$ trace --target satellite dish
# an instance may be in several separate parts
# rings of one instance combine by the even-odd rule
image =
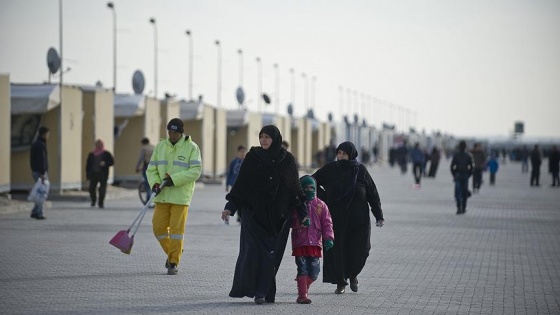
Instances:
[[[309,109],[307,113],[307,118],[315,119],[314,118],[314,113],[313,109]]]
[[[245,98],[245,94],[242,87],[238,87],[236,91],[236,98],[237,100],[239,105],[242,105],[244,102]]]
[[[262,97],[264,101],[267,105],[270,104],[271,101],[268,95],[264,93],[263,92]]]
[[[333,121],[333,114],[329,112],[328,117],[328,121],[331,122]]]
[[[288,103],[287,111],[290,116],[293,116],[293,107],[291,103],[289,105]]]
[[[145,81],[143,73],[139,70],[136,70],[133,75],[132,82],[132,86],[135,93],[136,94],[142,94],[144,90],[145,86]]]
[[[48,51],[47,54],[47,65],[51,74],[55,74],[59,69],[61,65],[61,61],[56,49],[51,47]]]

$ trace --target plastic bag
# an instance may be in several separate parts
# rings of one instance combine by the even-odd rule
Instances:
[[[33,202],[38,205],[43,205],[48,196],[49,189],[50,185],[50,182],[46,179],[44,180],[44,184],[40,177],[37,181],[31,191],[27,199],[32,202]]]

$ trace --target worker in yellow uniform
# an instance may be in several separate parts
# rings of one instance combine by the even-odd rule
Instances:
[[[177,267],[181,259],[183,247],[185,227],[189,208],[195,188],[195,183],[201,174],[201,155],[199,147],[188,135],[184,135],[183,122],[180,118],[172,118],[167,125],[168,138],[160,141],[155,147],[146,171],[148,181],[152,190],[156,195],[154,199],[155,207],[152,221],[154,234],[167,256],[165,266],[169,275],[176,275],[178,271]]]

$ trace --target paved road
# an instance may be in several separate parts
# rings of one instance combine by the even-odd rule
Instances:
[[[296,305],[295,264],[288,251],[279,272],[277,304],[255,305],[251,299],[233,299],[228,297],[238,250],[239,225],[225,226],[219,218],[224,201],[224,187],[209,184],[197,189],[187,222],[185,252],[178,276],[166,276],[164,266],[165,256],[151,233],[151,210],[147,215],[137,235],[132,253],[126,256],[108,244],[110,237],[130,223],[141,207],[134,191],[113,190],[104,209],[91,208],[84,197],[72,195],[53,199],[45,213],[48,219],[41,221],[29,218],[29,203],[19,207],[0,206],[0,313],[9,314],[314,314],[560,314],[560,188],[549,188],[550,178],[544,173],[541,188],[530,188],[528,174],[521,174],[519,164],[502,165],[494,188],[484,184],[480,192],[470,199],[466,215],[456,216],[448,167],[444,164],[436,179],[424,179],[421,190],[412,189],[412,174],[401,175],[396,168],[374,167],[370,170],[379,188],[386,220],[384,228],[373,228],[371,254],[361,276],[359,292],[334,295],[335,285],[316,283],[310,289],[311,305]]]

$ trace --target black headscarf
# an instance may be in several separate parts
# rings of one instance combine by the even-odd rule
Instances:
[[[277,162],[282,159],[286,151],[282,147],[282,136],[279,130],[276,126],[272,125],[268,125],[263,127],[259,133],[259,137],[264,133],[272,138],[272,142],[271,146],[267,149],[259,150],[258,154],[263,160],[273,164],[273,163]]]
[[[341,151],[343,151],[348,154],[349,158],[349,160],[356,160],[358,153],[353,143],[349,141],[347,141],[340,144],[339,145],[336,150],[336,152]]]
[[[339,167],[343,169],[349,168],[353,168],[353,174],[351,180],[348,184],[346,189],[342,195],[336,200],[341,201],[345,201],[349,203],[353,195],[355,189],[359,167],[360,163],[356,160],[358,153],[353,142],[347,141],[342,143],[337,147],[336,151],[343,151],[347,153],[349,157],[349,160],[339,160],[336,162]]]

